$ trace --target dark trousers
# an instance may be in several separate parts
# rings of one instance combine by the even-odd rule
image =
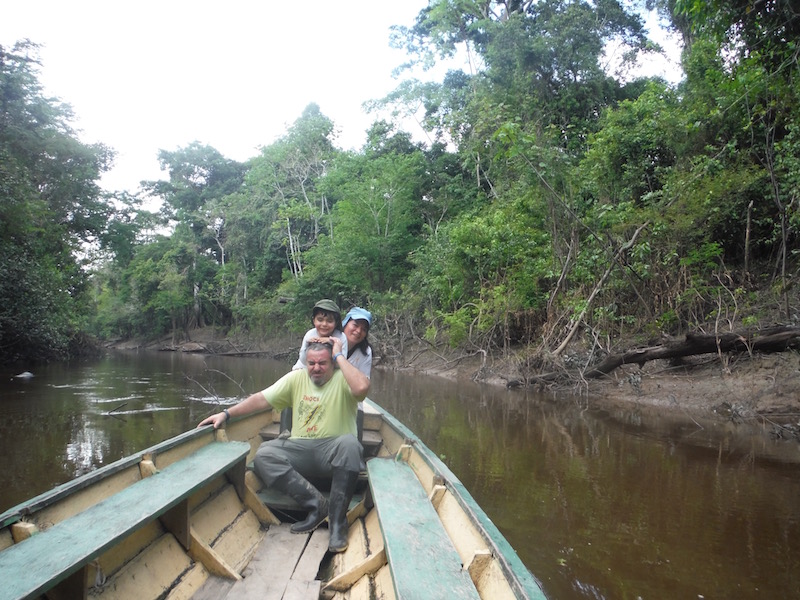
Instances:
[[[341,469],[354,472],[359,472],[363,449],[356,436],[349,434],[332,438],[315,439],[297,438],[276,439],[263,443],[259,448],[254,460],[254,470],[266,485],[271,486],[281,477],[295,470],[305,478],[318,478],[331,477],[334,469]]]

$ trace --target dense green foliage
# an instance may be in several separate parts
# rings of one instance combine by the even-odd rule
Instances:
[[[408,80],[375,105],[418,116],[431,142],[419,144],[393,122],[375,121],[358,153],[336,148],[335,125],[312,104],[284,135],[244,164],[226,159],[212,148],[195,144],[159,155],[170,180],[146,183],[143,192],[162,200],[159,218],[137,209],[134,199],[117,198],[113,219],[94,182],[108,154],[78,144],[65,127],[66,109],[40,98],[27,62],[3,53],[2,168],[2,341],[61,336],[82,324],[74,304],[86,291],[86,278],[76,258],[80,241],[99,241],[104,259],[93,271],[92,331],[103,337],[164,335],[210,323],[257,336],[291,325],[306,327],[308,309],[319,297],[332,297],[343,306],[366,304],[378,314],[385,333],[488,351],[524,343],[558,355],[579,325],[597,345],[626,334],[678,333],[692,327],[758,323],[774,316],[760,313],[751,293],[761,289],[786,320],[792,318],[800,190],[800,121],[799,16],[786,1],[767,3],[660,0],[649,2],[682,35],[684,80],[675,87],[657,78],[629,80],[617,74],[638,57],[654,51],[635,2],[562,0],[508,2],[433,0],[410,27],[395,27],[393,42],[407,50],[411,65],[429,66],[458,52],[471,57],[472,72],[452,71],[439,83]],[[612,46],[620,59],[612,71],[605,52]],[[26,99],[24,110],[13,103],[17,96]],[[170,225],[153,233],[157,221]]]
[[[4,363],[19,358],[50,358],[66,356],[78,341],[90,318],[87,274],[83,271],[81,258],[88,243],[107,247],[116,242],[108,227],[113,211],[101,194],[96,181],[112,156],[105,147],[84,145],[78,141],[69,126],[70,108],[43,96],[37,78],[36,45],[22,41],[9,50],[0,46],[0,358]]]

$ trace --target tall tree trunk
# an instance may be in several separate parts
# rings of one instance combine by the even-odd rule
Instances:
[[[747,214],[747,218],[745,242],[744,255],[744,269],[745,275],[749,276],[749,265],[750,243],[752,216],[752,211],[754,203],[752,199],[748,205]]]

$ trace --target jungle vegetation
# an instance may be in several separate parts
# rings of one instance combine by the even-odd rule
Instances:
[[[558,356],[577,338],[596,348],[609,348],[622,338],[646,339],[665,334],[796,321],[800,176],[800,14],[790,1],[617,0],[432,0],[411,25],[395,27],[392,42],[407,51],[410,65],[431,66],[457,52],[468,53],[472,71],[451,71],[437,84],[405,79],[391,95],[372,103],[398,117],[374,121],[359,152],[337,148],[335,124],[311,103],[282,136],[244,164],[229,159],[213,148],[196,143],[159,153],[166,180],[144,182],[138,194],[102,192],[97,180],[113,159],[112,149],[82,144],[70,128],[71,108],[43,95],[37,79],[36,45],[25,40],[0,52],[0,360],[65,357],[73,353],[87,334],[103,338],[183,336],[196,327],[214,325],[239,336],[263,337],[288,326],[305,329],[309,307],[320,297],[369,307],[377,316],[375,332],[399,349],[409,338],[471,352]],[[641,9],[654,9],[683,42],[683,80],[674,86],[658,78],[630,78],[625,71],[637,57],[659,50],[646,35]],[[402,115],[418,113],[428,138],[422,143],[399,127]],[[161,212],[151,213],[141,207],[147,197],[160,199]],[[618,58],[611,68],[607,51],[612,44]]]

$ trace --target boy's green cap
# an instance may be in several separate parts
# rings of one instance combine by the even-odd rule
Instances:
[[[314,305],[314,309],[320,309],[340,315],[340,310],[336,303],[329,299],[321,299]]]

